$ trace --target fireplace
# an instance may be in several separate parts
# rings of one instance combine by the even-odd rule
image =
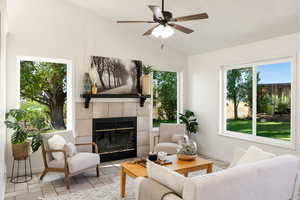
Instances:
[[[93,119],[93,140],[98,146],[100,157],[101,162],[103,162],[122,159],[129,158],[137,156],[137,117],[123,117],[121,118],[105,118]]]

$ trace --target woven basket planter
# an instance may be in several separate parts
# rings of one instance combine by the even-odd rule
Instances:
[[[24,142],[26,143],[18,144],[12,144],[12,150],[13,156],[15,160],[24,160],[28,158],[30,154],[31,150],[30,146],[30,142]]]
[[[180,160],[187,161],[191,161],[196,159],[197,157],[197,155],[189,155],[181,154],[177,154],[177,158]]]

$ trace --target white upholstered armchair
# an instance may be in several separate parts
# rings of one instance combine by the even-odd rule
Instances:
[[[42,150],[44,165],[45,168],[40,178],[41,181],[45,175],[49,172],[59,172],[64,173],[65,177],[65,184],[68,190],[70,186],[69,181],[69,177],[77,174],[89,168],[96,168],[96,175],[99,176],[99,169],[100,159],[97,146],[95,143],[91,143],[75,144],[75,139],[72,132],[68,132],[51,133],[47,134],[43,134],[43,139]],[[94,152],[96,153],[86,152],[77,152],[72,156],[68,156],[69,152],[65,148],[57,149],[50,148],[48,142],[54,135],[62,136],[66,143],[71,143],[76,145],[74,146],[83,146],[81,145],[93,146]],[[55,159],[52,153],[58,153],[62,154],[61,159]]]
[[[160,124],[159,132],[156,134],[152,134],[153,139],[154,151],[156,152],[163,151],[168,153],[169,154],[176,154],[177,152],[178,142],[183,138],[186,129],[184,124],[171,124],[164,123]]]

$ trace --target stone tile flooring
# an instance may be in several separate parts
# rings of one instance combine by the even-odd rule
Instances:
[[[43,181],[39,181],[40,174],[34,174],[32,179],[29,183],[14,184],[10,182],[10,179],[7,179],[6,188],[5,200],[33,200],[40,199],[43,197],[57,197],[57,196],[89,189],[102,187],[108,184],[120,184],[115,182],[119,180],[119,179],[114,178],[119,176],[120,168],[120,163],[133,159],[124,160],[102,163],[100,169],[100,177],[96,177],[95,169],[91,169],[81,174],[71,177],[70,180],[71,183],[70,190],[67,190],[64,184],[63,179],[63,174],[49,173],[44,177]],[[229,165],[221,161],[211,159],[219,168],[225,168]]]

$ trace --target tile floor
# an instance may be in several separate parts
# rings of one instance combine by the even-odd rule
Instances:
[[[5,200],[32,200],[41,199],[41,197],[55,197],[63,194],[72,193],[82,190],[84,190],[101,187],[106,184],[112,184],[117,180],[113,178],[119,175],[119,171],[120,163],[131,159],[124,160],[102,163],[100,169],[100,177],[95,177],[95,169],[91,169],[87,171],[82,174],[77,175],[70,178],[71,185],[68,191],[64,185],[63,176],[59,174],[53,173],[49,173],[45,177],[43,181],[39,181],[40,174],[34,174],[32,179],[29,183],[14,184],[10,182],[10,179],[7,179],[6,188]],[[229,165],[221,161],[212,159],[215,164],[221,168],[225,168]]]

